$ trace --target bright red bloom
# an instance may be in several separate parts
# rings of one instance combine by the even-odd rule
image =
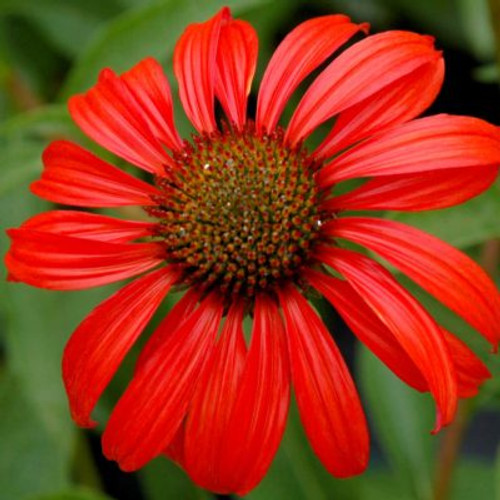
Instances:
[[[151,183],[136,179],[71,142],[56,141],[45,150],[43,176],[31,186],[34,193],[53,202],[82,207],[142,206],[151,217],[149,222],[121,220],[97,214],[58,210],[36,216],[9,232],[13,242],[6,259],[11,279],[44,288],[69,290],[98,286],[144,273],[101,304],[77,327],[64,352],[63,373],[73,417],[80,426],[92,426],[91,412],[114,373],[172,286],[189,288],[148,341],[139,358],[133,379],[114,409],[103,436],[104,453],[126,470],[135,470],[163,452],[178,462],[199,485],[218,492],[247,493],[263,478],[283,435],[292,385],[304,426],[313,449],[330,473],[343,478],[364,471],[369,457],[369,440],[364,414],[353,382],[335,342],[305,296],[313,287],[328,299],[358,338],[404,381],[419,391],[430,391],[437,404],[436,431],[453,419],[458,397],[471,397],[490,373],[468,347],[436,323],[426,311],[379,263],[360,253],[342,248],[343,239],[362,245],[392,264],[464,319],[496,347],[500,337],[500,295],[487,275],[468,257],[434,237],[397,222],[370,217],[345,216],[345,210],[426,210],[456,205],[484,191],[495,180],[500,164],[500,129],[476,118],[445,115],[414,119],[432,103],[442,84],[445,65],[431,38],[398,30],[370,36],[346,49],[326,66],[304,94],[285,131],[277,125],[286,103],[299,84],[353,36],[368,29],[339,14],[313,19],[298,26],[281,43],[266,69],[258,96],[255,124],[247,120],[247,101],[257,60],[257,36],[248,22],[233,20],[227,7],[207,22],[189,26],[175,47],[174,67],[185,112],[198,132],[191,143],[181,140],[175,128],[170,87],[157,61],[148,58],[119,77],[106,68],[93,88],[69,101],[71,116],[88,136],[121,158],[144,170]],[[303,143],[317,127],[334,116],[336,123],[318,148],[308,154]],[[331,192],[334,185],[353,178],[366,178],[365,184],[339,196]],[[254,321],[248,346],[243,333],[243,320],[247,315]],[[217,98],[230,125],[220,125],[215,112]]]

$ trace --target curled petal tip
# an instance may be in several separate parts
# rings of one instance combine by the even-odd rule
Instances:
[[[219,13],[223,20],[226,20],[232,17],[230,7],[227,6],[223,6],[219,12]]]
[[[371,26],[370,23],[366,22],[359,24],[359,26],[361,31],[366,35],[368,35],[370,31]]]
[[[38,180],[31,182],[29,186],[29,189],[31,193],[36,195],[36,188],[38,184],[39,186],[39,180]]]
[[[81,104],[82,96],[81,94],[77,94],[70,97],[67,102],[67,106],[71,116],[73,114],[79,106]],[[42,160],[45,164],[46,158],[50,153],[51,147],[51,145],[50,144],[44,151],[42,155]]]
[[[436,413],[436,418],[435,425],[432,431],[431,430],[431,435],[435,435],[442,429],[443,425],[442,413],[441,412],[439,408],[437,408]]]
[[[102,69],[99,73],[98,78],[98,82],[106,82],[117,77],[116,73],[111,69],[111,68],[107,67]]]
[[[435,37],[431,35],[422,35],[422,39],[425,41],[430,45],[434,45],[435,43]]]
[[[94,429],[98,424],[98,422],[89,418],[86,418],[82,419],[75,415],[71,415],[76,424],[80,427],[86,429]]]
[[[122,471],[128,473],[134,472],[140,468],[140,466],[137,466],[132,463],[124,462],[125,461],[118,462],[117,460],[117,464]]]

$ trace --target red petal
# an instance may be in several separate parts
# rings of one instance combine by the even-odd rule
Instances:
[[[256,486],[264,476],[278,448],[285,426],[289,403],[289,378],[288,357],[282,321],[277,306],[272,299],[266,296],[257,296],[255,304],[252,337],[248,354],[241,378],[237,397],[232,410],[231,417],[226,427],[224,445],[220,452],[220,463],[221,491],[234,492],[242,496]]]
[[[217,75],[215,91],[220,102],[229,119],[241,129],[246,122],[247,97],[250,92],[252,81],[256,67],[258,51],[258,39],[255,30],[249,23],[239,20],[229,20],[221,29],[219,43],[217,51]]]
[[[359,30],[367,31],[368,25],[364,24],[358,25],[351,23],[347,16],[339,15],[331,15],[311,19],[301,24],[289,33],[276,50],[268,65],[263,77],[258,98],[256,121],[257,129],[262,130],[273,131],[288,100],[294,91],[305,78]]]
[[[137,370],[131,382],[114,409],[102,438],[103,450],[107,457],[117,461],[123,470],[130,471],[138,469],[162,452],[173,439],[186,413],[205,362],[211,356],[222,314],[223,304],[221,299],[213,294],[205,299],[194,313],[168,337],[141,370]]]
[[[174,51],[174,72],[179,83],[179,94],[186,114],[195,127],[200,132],[213,132],[216,128],[214,109],[214,96],[217,67],[217,50],[222,23],[230,18],[230,10],[225,6],[214,17],[203,23],[198,23],[189,25],[178,41]]]
[[[91,427],[97,424],[90,420],[91,413],[101,394],[120,365],[125,356],[147,324],[179,274],[171,268],[162,268],[138,279],[127,285],[98,306],[91,312],[72,335],[64,351],[63,364],[63,377],[67,392],[73,418],[80,426]]]
[[[440,58],[421,67],[359,103],[341,113],[336,120],[331,131],[314,153],[315,157],[328,158],[376,132],[380,132],[396,124],[403,123],[420,115],[435,99],[441,88],[444,76],[444,60]]]
[[[481,360],[469,349],[467,345],[455,336],[443,328],[442,329],[443,333],[447,343],[449,351],[455,365],[457,375],[458,391],[459,397],[466,398],[475,396],[478,392],[478,388],[486,379],[491,378],[491,373]]]
[[[383,210],[416,211],[429,210],[448,207],[460,204],[478,195],[490,187],[497,177],[499,167],[490,167],[451,169],[452,170],[424,172],[417,174],[408,174],[390,175],[370,180],[360,187],[350,192],[327,200],[322,206],[326,210],[334,211],[347,210]]]
[[[142,370],[151,358],[155,356],[157,350],[176,329],[180,326],[182,322],[186,321],[195,309],[202,294],[200,289],[190,288],[179,301],[178,300],[145,345],[140,354],[136,363],[135,372]],[[184,467],[184,454],[185,426],[183,422],[172,440],[163,452],[168,458],[176,462],[182,467]]]
[[[112,243],[25,229],[11,229],[7,231],[12,240],[12,245],[5,259],[7,267],[17,281],[22,281],[33,286],[50,289],[67,290],[83,289],[98,286],[131,277],[151,269],[164,261],[164,251],[161,245],[154,243],[138,243],[128,244]]]
[[[153,223],[123,220],[98,214],[76,211],[57,210],[39,214],[29,219],[22,224],[21,228],[47,233],[71,236],[97,241],[101,241],[113,243],[126,243],[138,238],[149,236],[153,233],[156,224]]]
[[[391,331],[426,379],[437,405],[437,416],[434,432],[451,422],[455,414],[457,402],[457,386],[454,366],[449,354],[444,338],[438,326],[422,307],[382,266],[361,254],[338,248],[333,249],[321,248],[317,254],[318,258],[344,275],[353,287]]]
[[[178,429],[175,434],[171,441],[167,447],[163,452],[164,455],[171,460],[177,463],[180,467],[184,467],[184,451],[185,431],[185,427],[184,422]]]
[[[132,205],[155,205],[153,197],[161,194],[156,188],[132,176],[105,162],[79,146],[67,141],[55,141],[48,146],[43,155],[44,168],[41,179],[31,184],[31,189],[36,195],[53,202],[76,206],[93,207],[108,207]]]
[[[437,115],[415,120],[393,128],[386,132],[374,136],[351,149],[323,167],[318,176],[318,182],[323,189],[336,183],[350,178],[418,173],[446,169],[453,169],[467,167],[494,166],[500,164],[500,129],[480,119],[464,116]]]
[[[304,274],[313,287],[323,294],[342,317],[352,332],[392,371],[407,384],[420,391],[428,391],[428,385],[425,379],[393,334],[357,293],[349,283],[313,270],[306,270]]]
[[[185,456],[184,465],[193,481],[204,488],[213,491],[228,491],[227,486],[232,481],[232,471],[224,469],[224,462],[230,463],[231,457],[224,457],[223,452],[226,441],[226,432],[229,426],[237,397],[246,358],[246,349],[242,326],[245,305],[241,302],[234,302],[230,309],[213,357],[201,378],[189,412],[186,425]]]
[[[98,83],[86,93],[72,97],[69,101],[69,110],[73,119],[82,130],[91,138],[100,145],[129,162],[157,175],[165,175],[165,167],[172,164],[172,160],[155,135],[155,124],[150,125],[148,111],[143,108],[125,82],[109,69],[105,69],[100,74]]]
[[[293,286],[288,285],[279,292],[280,302],[284,312],[294,388],[301,419],[311,446],[329,472],[337,477],[348,477],[362,472],[366,468],[369,458],[369,437],[365,418],[354,383],[342,356],[325,326],[307,302]]]
[[[401,78],[440,58],[440,53],[434,50],[432,38],[402,31],[391,31],[371,36],[353,45],[336,58],[318,77],[312,84],[301,100],[291,120],[285,138],[293,145],[305,138],[320,124],[337,114],[357,104],[397,81]]]
[[[401,223],[373,218],[352,218],[339,218],[334,224],[324,226],[325,233],[348,239],[367,247],[377,253],[408,276],[423,288],[459,315],[479,331],[496,347],[500,338],[500,295],[494,284],[481,267],[464,254],[433,236]]]
[[[145,59],[123,74],[120,78],[125,83],[140,106],[141,110],[156,138],[160,141],[168,148],[172,150],[178,150],[182,149],[182,142],[175,127],[173,115],[173,105],[170,87],[167,79],[160,64],[154,59],[150,57]]]
[[[141,370],[150,359],[156,356],[156,351],[165,343],[167,338],[185,321],[187,320],[196,307],[201,296],[201,290],[190,288],[184,295],[172,308],[155,331],[148,340],[141,352],[136,363],[135,372]]]

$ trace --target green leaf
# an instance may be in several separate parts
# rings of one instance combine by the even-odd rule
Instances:
[[[405,213],[391,214],[391,218],[419,228],[440,238],[454,246],[463,248],[477,244],[500,236],[500,226],[498,222],[500,211],[500,185],[497,183],[480,196],[461,205],[447,209],[417,213]]]
[[[111,498],[101,493],[93,491],[88,489],[80,488],[70,489],[57,493],[50,494],[46,495],[40,495],[34,496],[29,498],[29,500],[111,500]]]
[[[495,37],[496,53],[496,61],[499,66],[500,64],[500,0],[490,0],[488,1],[490,13],[490,22],[493,28],[494,33]]]
[[[490,61],[494,59],[495,55],[495,39],[493,29],[490,22],[488,4],[488,0],[458,0],[456,2],[464,34],[466,38],[471,52],[479,59],[485,61]]]
[[[383,0],[382,2],[396,14],[401,13],[407,17],[416,25],[421,25],[423,30],[453,45],[465,46],[466,42],[460,22],[459,13],[454,1],[446,0]]]
[[[495,498],[495,473],[494,468],[489,464],[469,459],[460,461],[454,473],[450,497],[454,500],[489,499]]]
[[[51,138],[69,135],[75,135],[79,134],[77,127],[73,123],[65,105],[57,104],[52,105],[47,105],[24,113],[18,114],[0,124],[0,139],[8,140],[12,140],[16,138],[47,140]]]
[[[499,66],[495,63],[491,63],[480,66],[473,71],[473,76],[478,82],[488,84],[500,82],[500,71]]]
[[[29,495],[61,489],[68,485],[67,477],[69,472],[66,447],[68,443],[68,437],[63,435],[58,436],[66,440],[65,444],[59,442],[57,437],[48,429],[36,406],[31,399],[25,385],[19,377],[9,376],[3,376],[0,382],[0,443],[0,481],[3,500],[23,500]],[[31,361],[25,360],[26,365]]]
[[[71,0],[67,1],[53,0],[0,0],[0,14],[9,14],[23,17],[36,25],[44,34],[61,52],[70,57],[76,56],[84,47],[87,41],[103,22],[112,16],[118,14],[121,10],[119,4],[114,0],[108,0],[104,2],[99,0]]]
[[[352,17],[354,21],[359,22],[369,21],[371,25],[378,29],[382,27],[390,26],[394,16],[393,12],[385,5],[383,1],[375,0],[336,0],[335,5],[335,11]],[[317,2],[325,9],[332,10],[331,0],[321,0]]]
[[[401,488],[401,481],[394,481],[394,475],[385,470],[376,470],[375,472],[371,471],[366,472],[363,478],[361,494],[361,500],[399,500],[408,498],[404,494],[404,488]]]
[[[344,500],[354,500],[359,498],[360,478],[353,478],[340,480],[333,477],[324,468],[309,446],[301,424],[296,406],[292,403],[286,432],[279,450],[266,476],[258,487],[246,496],[251,500],[306,500],[310,499],[319,500],[327,500],[333,498],[338,498]]]
[[[108,291],[96,290],[75,293],[53,292],[31,288],[22,284],[8,283],[3,279],[0,283],[1,302],[0,312],[7,362],[5,369],[15,385],[9,382],[4,397],[7,401],[0,404],[2,411],[0,426],[0,470],[2,489],[2,498],[23,499],[25,494],[38,494],[64,490],[69,484],[70,468],[73,459],[75,427],[71,421],[61,375],[61,358],[65,342],[78,323]],[[23,187],[0,198],[0,221],[12,227],[17,225],[30,216],[49,205],[33,196]],[[0,252],[4,255],[9,243],[6,237],[0,239]],[[13,493],[7,498],[5,491]]]
[[[1,169],[2,181],[0,184],[0,198],[19,186],[25,186],[27,190],[27,184],[30,180],[34,179],[41,170],[41,163],[40,156],[42,148],[38,141],[21,141],[4,148]]]
[[[60,76],[64,63],[59,55],[53,51],[53,48],[37,27],[24,18],[16,16],[0,16],[0,40],[2,56],[11,75],[12,85],[8,92],[12,97],[13,101],[18,108],[25,109],[33,107],[41,102],[51,98],[55,90],[54,81],[60,80]]]
[[[139,472],[144,491],[148,500],[182,499],[185,500],[209,500],[212,496],[210,493],[197,487],[179,467],[169,460],[165,458],[158,458],[150,463]]]
[[[71,121],[65,107],[60,105],[52,105],[39,108],[25,113],[19,114],[0,124],[0,147],[2,151],[2,162],[0,166],[0,171],[2,178],[0,185],[0,198],[19,186],[23,185],[27,195],[29,181],[33,180],[41,173],[42,167],[41,155],[46,145],[51,138],[74,137],[80,137],[81,135]]]
[[[161,0],[126,12],[105,26],[95,37],[87,49],[78,60],[65,83],[61,94],[64,99],[93,85],[100,70],[108,66],[119,72],[124,71],[146,56],[151,56],[164,60],[172,54],[176,41],[188,24],[201,21],[213,15],[223,4],[217,0],[180,2],[176,0]],[[267,0],[234,0],[228,3],[236,15],[245,9],[262,4]]]
[[[363,346],[359,346],[357,357],[362,391],[368,404],[369,414],[383,450],[389,460],[406,498],[422,500],[430,498],[432,476],[431,471],[433,439],[430,434],[433,426],[433,405],[428,395],[422,395],[404,384]]]
[[[28,183],[38,177],[42,170],[42,153],[49,141],[56,138],[75,138],[80,143],[90,147],[96,149],[83,135],[76,127],[71,120],[65,106],[59,105],[48,105],[16,116],[0,124],[0,148],[2,152],[2,162],[0,166],[0,171],[2,178],[0,185],[0,198],[19,186],[24,186],[25,192],[29,194]],[[103,154],[106,159],[111,154]]]

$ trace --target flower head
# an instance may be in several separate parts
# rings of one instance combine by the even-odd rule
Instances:
[[[71,337],[64,352],[63,373],[73,418],[81,426],[92,427],[91,413],[105,387],[171,288],[187,290],[149,339],[138,360],[133,378],[112,412],[103,436],[103,452],[126,470],[135,470],[163,452],[178,462],[199,485],[218,492],[247,493],[264,477],[284,432],[292,386],[308,440],[327,470],[341,478],[361,473],[368,463],[369,441],[365,419],[356,388],[334,340],[306,297],[314,290],[322,294],[342,316],[354,334],[404,381],[419,391],[430,391],[438,407],[435,432],[452,421],[458,398],[473,396],[489,372],[468,347],[447,331],[376,260],[344,246],[346,240],[372,250],[455,312],[496,346],[500,337],[500,295],[487,275],[465,255],[432,236],[402,224],[374,217],[345,215],[348,210],[391,210],[416,211],[454,206],[484,191],[495,180],[500,163],[500,132],[497,127],[472,117],[440,115],[416,119],[436,97],[444,76],[443,60],[430,37],[397,30],[365,37],[328,62],[332,55],[356,34],[368,29],[339,14],[312,19],[298,26],[281,43],[265,70],[258,96],[255,120],[247,119],[247,102],[257,61],[257,36],[248,22],[232,19],[227,7],[205,23],[189,25],[175,47],[174,69],[184,110],[197,131],[190,141],[183,141],[175,128],[171,90],[159,64],[149,57],[120,76],[105,68],[94,88],[69,100],[70,114],[82,130],[97,143],[145,172],[146,181],[132,176],[69,141],[54,141],[43,154],[45,170],[31,188],[35,194],[52,202],[81,207],[143,206],[147,218],[138,222],[74,210],[54,210],[34,217],[9,232],[13,243],[6,258],[11,280],[49,289],[68,290],[97,286],[140,275],[93,310]],[[283,129],[278,123],[287,101],[305,78],[328,61],[300,101],[289,123]],[[317,148],[308,147],[307,138],[319,126],[335,116],[334,126]],[[340,195],[335,186],[358,177],[366,182]],[[252,319],[249,340],[243,333],[243,319]],[[216,99],[226,116],[219,120],[215,108]]]

